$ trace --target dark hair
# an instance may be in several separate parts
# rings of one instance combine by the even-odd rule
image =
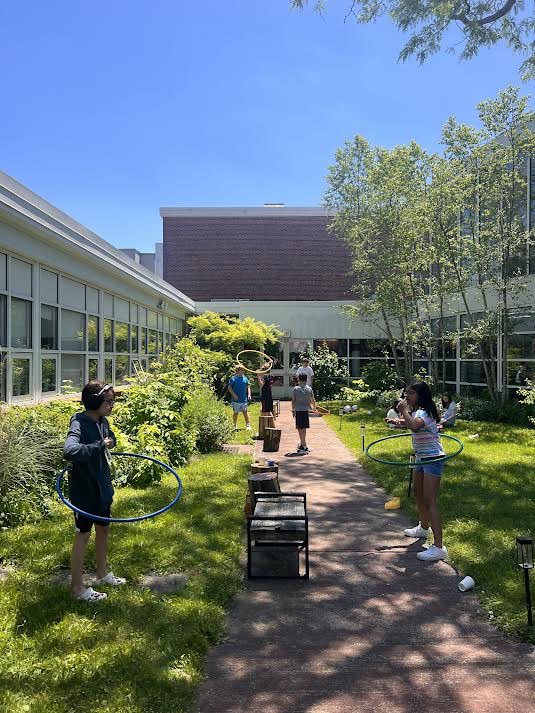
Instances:
[[[452,397],[450,393],[446,391],[443,391],[441,399],[443,407],[444,405],[449,406],[452,402],[453,401]],[[448,400],[448,404],[444,404],[444,397],[446,396]]]
[[[398,407],[400,402],[400,399],[397,398],[392,401],[391,408],[392,408],[397,411],[398,411]]]
[[[104,389],[106,392],[111,391],[115,394],[113,387],[104,383],[102,380],[94,380],[87,383],[83,388],[81,398],[82,403],[87,410],[98,410],[104,399],[100,394]],[[110,387],[105,389],[106,386]]]
[[[298,379],[300,382],[305,381],[307,381],[307,375],[305,374],[299,374]]]
[[[409,385],[409,388],[416,392],[418,399],[418,406],[423,409],[438,422],[440,421],[437,407],[433,399],[430,388],[426,382],[416,382]]]

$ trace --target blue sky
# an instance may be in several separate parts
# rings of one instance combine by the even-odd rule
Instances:
[[[160,206],[260,205],[266,202],[283,202],[289,205],[319,205],[326,172],[337,148],[359,132],[375,145],[392,146],[414,139],[430,150],[437,150],[441,126],[452,113],[465,122],[477,122],[476,104],[511,84],[519,84],[519,59],[503,46],[481,52],[473,61],[460,63],[454,55],[440,54],[421,67],[414,62],[396,63],[403,39],[387,20],[365,26],[342,22],[346,0],[338,0],[323,18],[314,12],[291,13],[288,0],[248,0],[185,2],[181,0],[93,0],[85,3],[69,0],[28,0],[23,3],[3,3],[0,12],[0,63],[3,68],[0,121],[1,168],[118,247],[134,247],[147,252],[161,237]]]

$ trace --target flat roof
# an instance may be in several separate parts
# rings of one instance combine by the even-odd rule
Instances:
[[[290,217],[323,216],[327,217],[335,213],[323,207],[319,206],[295,207],[274,205],[272,206],[267,205],[258,207],[160,207],[160,216],[164,218],[169,217],[237,217],[241,216],[256,217]]]
[[[102,260],[120,271],[125,277],[139,281],[189,310],[195,311],[194,301],[157,275],[133,260],[99,236],[4,172],[0,170],[0,216],[30,228],[48,239],[53,238],[68,248],[81,251],[94,260]]]

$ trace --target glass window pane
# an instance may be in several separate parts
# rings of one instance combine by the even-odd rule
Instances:
[[[157,349],[157,334],[156,330],[149,329],[148,332],[148,354],[155,354]]]
[[[160,313],[159,312],[157,316],[158,330],[162,330],[163,328],[163,315]]]
[[[7,385],[7,354],[3,353],[0,353],[0,402],[6,402],[7,400],[6,383]]]
[[[40,275],[40,301],[49,302],[56,304],[58,303],[58,275],[45,269],[41,268]]]
[[[126,353],[129,351],[129,325],[125,323],[115,321],[115,352]]]
[[[0,295],[0,346],[7,346],[7,295]]]
[[[519,387],[525,387],[527,380],[532,381],[535,377],[535,361],[530,361],[528,362],[508,362],[508,384]]]
[[[61,312],[61,347],[62,351],[85,351],[85,315],[78,312],[62,309]]]
[[[125,383],[126,379],[129,375],[128,370],[128,356],[121,355],[116,357],[115,362],[115,381],[116,385],[120,385]]]
[[[171,348],[173,343],[174,335],[167,333],[166,336],[166,348]]]
[[[508,359],[520,359],[524,358],[529,359],[535,359],[535,335],[521,334],[511,334],[508,339]]]
[[[7,290],[7,257],[4,253],[0,253],[0,290]]]
[[[28,301],[15,298],[11,298],[11,346],[14,348],[32,348],[32,303]]]
[[[64,393],[76,393],[82,390],[84,381],[83,377],[84,371],[84,357],[81,355],[75,355],[61,354],[61,391]]]
[[[56,392],[57,388],[57,360],[54,358],[43,358],[41,362],[41,389],[42,393],[47,393]]]
[[[94,312],[99,312],[99,291],[95,288],[88,286],[87,285],[86,292],[87,310]]]
[[[347,357],[347,339],[315,339],[313,343],[314,349],[327,347],[330,351],[334,352],[340,357]]]
[[[83,310],[86,310],[85,289],[85,285],[65,277],[61,277],[61,301],[63,305]]]
[[[138,328],[136,325],[132,325],[130,329],[131,329],[131,345],[130,349],[131,353],[138,353]]]
[[[104,381],[107,383],[113,383],[113,358],[106,358],[104,361]]]
[[[139,307],[139,324],[145,326],[147,322],[147,312],[146,308],[142,307]]]
[[[32,297],[32,264],[13,258],[11,260],[10,288],[12,293]]]
[[[41,349],[48,350],[58,350],[58,308],[47,305],[41,305]]]
[[[30,360],[27,358],[13,358],[12,363],[12,390],[13,396],[24,396],[30,394]]]
[[[113,297],[111,294],[104,292],[103,295],[103,309],[105,317],[113,317]]]
[[[138,305],[134,303],[132,303],[130,307],[131,322],[135,324],[139,323],[138,322]]]
[[[170,330],[170,319],[167,315],[165,318],[164,316],[164,330],[167,332],[171,331]]]
[[[184,336],[186,332],[186,324],[184,320],[178,320],[177,334],[181,336]]]
[[[158,334],[158,351],[159,353],[163,353],[164,348],[163,343],[163,334],[164,333],[160,332]]]
[[[147,325],[150,327],[157,328],[157,314],[150,310],[147,313]]]
[[[141,336],[141,346],[140,353],[145,354],[147,353],[147,329],[145,328],[140,328]]]
[[[113,324],[112,320],[104,319],[104,352],[113,352]]]
[[[483,363],[480,361],[474,361],[472,362],[461,362],[461,375],[460,379],[462,382],[481,383],[486,383],[485,373],[483,367]]]
[[[92,315],[88,315],[88,351],[95,352],[99,352],[99,317]]]
[[[99,365],[98,359],[90,358],[88,361],[88,381],[98,380],[98,363]]]
[[[114,318],[124,321],[130,321],[130,307],[129,303],[125,300],[115,297]]]
[[[439,360],[437,363],[438,378],[442,381],[448,381],[448,382],[456,380],[456,361],[445,361]]]
[[[169,321],[169,330],[172,334],[176,334],[177,332],[177,320],[173,318],[170,318]]]

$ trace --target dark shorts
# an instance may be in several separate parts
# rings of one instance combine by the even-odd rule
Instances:
[[[308,411],[296,411],[295,415],[296,429],[308,429],[310,424],[309,423],[309,415]]]
[[[109,523],[96,520],[89,518],[78,513],[74,511],[75,527],[75,532],[86,533],[91,532],[92,526],[97,525],[107,527]],[[102,511],[94,514],[99,515],[103,517],[111,517],[111,510],[109,506],[108,508]]]

